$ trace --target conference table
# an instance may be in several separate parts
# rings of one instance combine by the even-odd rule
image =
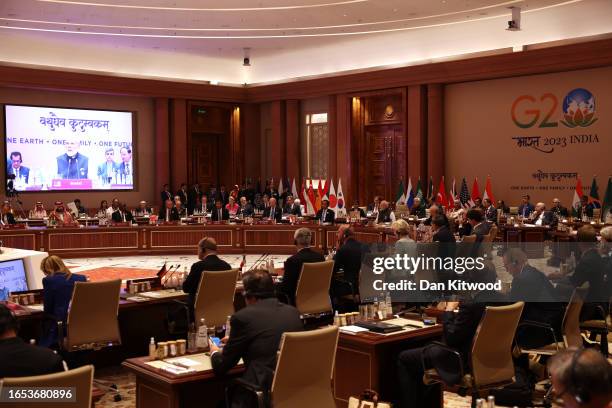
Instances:
[[[251,225],[235,223],[209,223],[205,224],[181,224],[97,226],[65,227],[24,226],[0,229],[0,239],[5,247],[41,251],[64,257],[82,257],[175,254],[190,254],[194,252],[200,239],[206,236],[215,238],[220,254],[260,254],[264,253],[283,254],[293,254],[295,250],[293,235],[298,228],[307,227],[314,231],[312,246],[320,250],[335,248],[338,225],[321,225],[317,223],[280,224],[270,224],[264,223]],[[383,242],[393,233],[388,226],[355,226],[356,238],[366,243]]]

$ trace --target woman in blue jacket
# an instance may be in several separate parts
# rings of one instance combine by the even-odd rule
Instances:
[[[53,322],[45,331],[40,342],[41,346],[49,347],[55,345],[57,341],[57,326],[56,322],[61,321],[65,323],[67,318],[68,311],[71,300],[75,282],[84,282],[87,280],[86,276],[72,273],[58,256],[52,255],[43,259],[41,263],[41,269],[44,274],[43,285],[44,311]]]

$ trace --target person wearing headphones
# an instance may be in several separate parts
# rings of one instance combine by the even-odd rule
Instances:
[[[548,369],[550,374],[554,393],[556,397],[563,400],[564,408],[612,408],[612,366],[601,353],[594,349],[580,349],[569,349],[561,351],[551,358],[548,365]]]
[[[232,269],[230,265],[218,257],[217,252],[217,244],[215,239],[211,237],[203,237],[198,244],[198,257],[200,260],[192,265],[189,273],[183,284],[183,291],[188,294],[188,305],[193,306],[195,302],[195,297],[198,290],[203,270],[204,271],[224,271]]]
[[[211,363],[216,375],[221,376],[237,365],[241,358],[245,363],[244,380],[261,388],[265,391],[270,389],[276,364],[277,354],[283,333],[288,332],[298,332],[304,330],[299,311],[295,307],[281,303],[276,297],[272,278],[266,270],[254,270],[246,273],[243,278],[244,296],[246,303],[246,307],[233,314],[230,319],[231,331],[226,343],[222,350],[210,341]],[[232,399],[232,406],[251,406],[248,394],[236,394]]]

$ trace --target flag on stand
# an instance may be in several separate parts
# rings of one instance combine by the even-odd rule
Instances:
[[[451,209],[454,207],[454,201],[457,197],[456,186],[456,182],[454,177],[451,189],[449,194],[448,201],[448,208]]]
[[[608,215],[612,210],[612,177],[609,177],[608,183],[605,194],[602,207],[602,221],[606,221]]]
[[[328,199],[328,194],[330,189],[330,185],[326,178],[325,180],[321,180],[320,183],[323,183],[322,188],[322,198],[327,199]]]
[[[283,191],[283,178],[281,177],[280,176],[279,181],[278,189],[277,191],[279,195],[283,193],[284,189]]]
[[[464,208],[468,208],[470,206],[471,198],[468,190],[467,183],[465,178],[463,178],[459,197],[461,203]]]
[[[407,190],[407,204],[408,208],[411,208],[413,206],[414,200],[414,193],[412,188],[411,179],[409,176],[409,180]]]
[[[311,182],[307,192],[306,199],[306,205],[307,213],[310,214],[314,214],[316,213],[315,204],[315,194],[313,189],[312,180]]]
[[[337,213],[338,213],[342,215],[346,212],[345,205],[345,201],[342,189],[341,180],[340,178],[338,182],[337,201],[337,209],[338,207]]]
[[[291,194],[292,194],[294,198],[299,198],[298,192],[296,186],[295,178],[293,178],[291,190]]]
[[[491,180],[490,176],[487,176],[486,184],[483,199],[488,198],[495,206],[495,200],[492,191]]]
[[[578,177],[577,184],[574,193],[572,203],[572,212],[574,217],[578,216],[578,211],[581,205],[581,198],[584,194],[582,189],[582,185],[580,177]]]
[[[335,211],[336,211],[337,207],[337,197],[334,186],[333,181],[333,179],[330,179],[329,198],[329,208]]]
[[[314,191],[315,195],[315,200],[314,204],[315,212],[319,210],[321,207],[321,201],[323,197],[322,194],[322,180],[318,179],[320,180],[317,180],[317,184],[316,191]]]
[[[476,176],[474,179],[474,180],[471,193],[470,206],[471,207],[473,207],[475,204],[474,200],[477,198],[482,198],[480,194],[477,178]]]
[[[303,204],[305,209],[306,207],[306,198],[307,194],[306,193],[306,189],[305,178],[303,178],[302,181],[301,188],[299,192],[299,198],[302,206]]]
[[[420,199],[422,204],[423,204],[423,201],[424,195],[422,190],[421,181],[419,177],[417,184],[416,193],[416,197]]]
[[[436,201],[439,205],[446,206],[447,204],[447,199],[445,189],[444,176],[442,176],[436,197]]]
[[[434,189],[433,178],[431,175],[430,178],[428,185],[427,192],[427,196],[428,202],[433,202],[435,198],[434,193]]]
[[[406,197],[404,187],[403,179],[401,179],[398,188],[396,196],[396,205],[404,205],[406,201]]]
[[[598,188],[595,176],[594,175],[589,194],[589,203],[591,203],[592,204],[594,208],[601,208],[601,202],[599,197]]]

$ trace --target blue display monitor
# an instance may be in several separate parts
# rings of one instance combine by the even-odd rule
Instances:
[[[8,299],[10,292],[28,291],[28,287],[23,259],[13,260],[0,262],[0,301]]]

